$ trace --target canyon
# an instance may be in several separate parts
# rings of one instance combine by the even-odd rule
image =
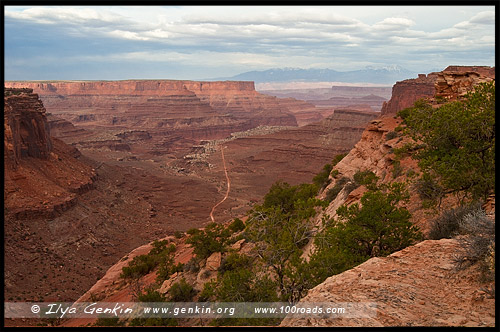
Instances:
[[[176,244],[175,262],[186,263],[193,257],[192,249],[185,242],[186,236],[173,236],[178,231],[202,227],[213,218],[220,223],[227,223],[236,217],[241,217],[268,192],[270,186],[278,180],[296,184],[307,182],[338,154],[348,153],[335,167],[338,173],[317,197],[323,198],[341,176],[351,177],[359,170],[371,170],[385,183],[406,179],[410,170],[417,169],[416,162],[409,157],[401,159],[402,171],[395,175],[393,150],[406,144],[406,139],[386,138],[402,122],[395,114],[422,97],[438,104],[441,98],[455,100],[479,83],[494,80],[494,68],[451,66],[442,71],[395,83],[390,100],[383,102],[375,92],[366,106],[346,110],[356,96],[356,91],[336,102],[349,104],[325,107],[287,95],[269,96],[256,92],[251,82],[137,81],[102,82],[6,82],[5,115],[6,140],[4,158],[6,162],[6,215],[6,298],[21,300],[87,300],[96,296],[101,300],[126,301],[131,299],[129,286],[119,276],[122,268],[136,256],[149,252],[153,240],[168,239]],[[377,300],[379,315],[373,320],[300,320],[288,317],[282,321],[281,326],[386,326],[401,325],[492,326],[494,322],[494,301],[485,298],[476,290],[485,285],[471,277],[478,271],[469,270],[455,276],[454,287],[448,287],[453,256],[459,249],[455,239],[436,241],[427,240],[386,257],[375,257],[352,269],[332,277],[310,290],[303,301],[320,302]],[[159,290],[166,294],[169,285],[185,276],[199,291],[205,282],[215,278],[225,254],[215,253],[201,262],[199,273],[176,272]],[[362,186],[350,192],[342,191],[324,210],[332,216],[341,204],[359,202],[364,190]],[[412,213],[412,222],[428,234],[429,216],[412,191],[412,200],[408,208]],[[237,252],[249,254],[253,245],[242,238],[231,247]],[[25,176],[28,184],[47,183],[40,192],[22,187]],[[64,326],[81,326],[94,321],[68,320]],[[144,284],[151,284],[156,276],[154,271],[141,279]],[[70,205],[56,208],[58,201],[73,200]],[[494,199],[487,213],[494,218]],[[460,315],[463,310],[472,311],[470,318]],[[71,179],[61,184],[53,179]],[[381,107],[381,116],[372,106]],[[309,242],[303,255],[312,249]],[[42,171],[47,167],[55,167],[49,172]]]
[[[137,247],[155,239],[203,225],[210,221],[210,210],[224,197],[226,182],[220,150],[224,145],[229,176],[232,182],[231,194],[214,212],[214,219],[222,223],[234,216],[243,214],[267,191],[271,184],[280,179],[296,183],[308,181],[338,152],[346,152],[355,144],[367,122],[377,116],[372,112],[318,110],[312,105],[291,98],[283,99],[256,93],[251,82],[162,81],[76,82],[5,82],[6,89],[4,123],[6,129],[5,152],[5,219],[6,249],[5,298],[11,300],[74,300],[93,285],[116,260]]]

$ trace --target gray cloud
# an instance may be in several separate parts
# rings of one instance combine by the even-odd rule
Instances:
[[[45,66],[50,66],[50,61],[65,56],[64,63],[79,65],[97,63],[123,63],[124,72],[135,60],[143,66],[165,64],[157,73],[169,78],[171,67],[177,64],[176,74],[185,66],[185,78],[209,77],[203,71],[207,68],[218,68],[222,72],[218,76],[227,76],[249,70],[262,70],[274,67],[289,67],[347,69],[357,69],[362,66],[398,64],[413,70],[426,67],[446,66],[451,60],[465,64],[494,64],[495,30],[494,7],[468,7],[464,15],[464,7],[429,7],[427,16],[424,7],[360,7],[356,8],[327,6],[323,7],[197,7],[42,7],[5,8],[5,30],[6,78],[20,71],[21,63],[35,63],[34,56],[41,57]],[[37,26],[45,33],[41,36],[28,35],[26,27],[35,31]],[[426,66],[424,56],[431,57]],[[26,47],[30,47],[33,51],[25,52]]]

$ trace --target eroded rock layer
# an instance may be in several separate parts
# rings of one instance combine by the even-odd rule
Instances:
[[[495,326],[495,300],[482,296],[480,289],[482,285],[477,279],[477,273],[472,268],[457,273],[454,268],[454,257],[463,250],[456,239],[443,239],[441,240],[428,240],[385,257],[375,257],[356,267],[327,279],[321,284],[310,290],[300,302],[305,303],[327,302],[332,303],[362,303],[371,302],[376,304],[376,316],[369,318],[286,318],[281,322],[281,326],[331,327],[336,326],[376,327],[397,326]]]
[[[381,112],[382,115],[395,114],[402,109],[413,106],[414,102],[420,99],[427,99],[435,97],[435,96],[445,98],[449,100],[463,95],[472,90],[473,86],[480,83],[487,82],[495,79],[495,68],[484,66],[449,66],[444,71],[427,74],[419,74],[417,79],[410,79],[398,82],[393,87],[391,99],[383,104]]]

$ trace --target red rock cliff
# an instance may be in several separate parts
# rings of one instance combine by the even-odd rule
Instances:
[[[76,194],[88,190],[95,179],[95,173],[91,167],[74,158],[79,154],[77,150],[50,136],[45,107],[36,94],[32,93],[32,89],[5,89],[4,106],[4,161],[5,165],[4,176],[5,183],[4,190],[4,201],[5,207],[4,214],[6,218],[12,216],[19,218],[53,215],[71,207],[76,201]]]
[[[52,142],[49,133],[49,127],[45,115],[45,109],[42,103],[36,94],[33,94],[31,89],[5,89],[4,108],[4,128],[5,132],[4,145],[4,155],[16,164],[18,163],[20,158],[24,157],[47,158],[52,149]]]
[[[413,106],[414,102],[421,98],[428,99],[437,96],[449,99],[453,99],[465,94],[473,88],[476,84],[490,81],[495,79],[495,68],[484,66],[450,66],[441,72],[435,72],[427,75],[421,74],[415,79],[410,79],[398,82],[393,87],[391,99],[382,105],[381,115],[394,114],[405,108]]]

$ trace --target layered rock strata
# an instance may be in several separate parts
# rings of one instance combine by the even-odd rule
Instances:
[[[396,83],[393,87],[391,99],[382,105],[381,115],[395,114],[402,109],[413,106],[414,102],[420,99],[429,99],[435,97],[441,97],[450,100],[456,99],[472,90],[473,86],[480,83],[491,81],[495,79],[495,68],[484,66],[449,66],[444,71],[427,74],[419,74],[418,78],[401,81]]]

